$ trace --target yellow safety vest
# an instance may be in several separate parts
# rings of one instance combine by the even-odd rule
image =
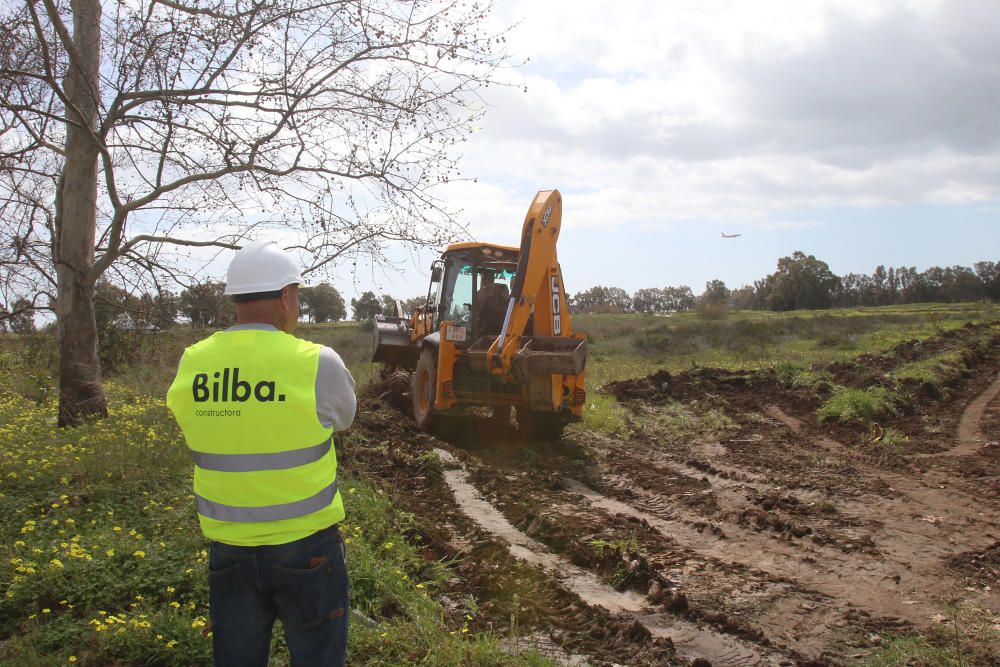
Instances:
[[[182,430],[194,460],[194,490],[201,528],[207,538],[225,543],[250,546],[291,542],[342,521],[345,513],[337,485],[337,466],[332,429],[322,425],[317,417],[315,387],[321,346],[279,331],[239,330],[218,332],[185,350],[176,378],[168,391],[167,403]]]

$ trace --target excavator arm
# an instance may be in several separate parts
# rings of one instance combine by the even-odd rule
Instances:
[[[558,190],[539,191],[530,206],[523,223],[518,265],[500,334],[490,349],[488,357],[491,373],[508,375],[519,359],[534,372],[557,372],[574,375],[582,371],[586,350],[582,339],[573,335],[570,313],[556,251],[562,216],[562,199]],[[525,349],[520,338],[526,335],[530,321],[532,342],[537,342],[536,349]],[[564,362],[553,367],[552,361],[557,356]],[[564,354],[578,349],[576,356]]]

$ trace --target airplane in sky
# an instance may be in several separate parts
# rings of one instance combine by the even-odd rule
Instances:
[[[722,238],[736,238],[741,237],[741,233],[727,234],[723,232],[721,234]]]

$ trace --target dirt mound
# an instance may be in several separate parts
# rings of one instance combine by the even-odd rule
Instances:
[[[771,368],[754,371],[736,371],[714,368],[698,368],[674,374],[662,369],[644,378],[609,382],[602,389],[623,403],[641,402],[656,406],[672,401],[722,400],[731,407],[752,411],[762,411],[768,406],[781,405],[809,418],[805,422],[817,425],[813,413],[831,397],[835,385],[862,390],[881,388],[892,395],[891,407],[876,417],[879,427],[892,427],[906,439],[924,435],[929,419],[939,419],[950,429],[963,402],[982,389],[984,368],[1000,361],[1000,326],[996,323],[969,324],[960,328],[940,333],[927,339],[903,341],[884,354],[864,354],[850,360],[813,367],[809,373],[819,380],[801,383]],[[857,422],[853,424],[826,423],[822,427],[836,437],[851,442],[868,439],[877,442],[881,436],[880,429],[867,434],[857,427],[868,425]],[[936,379],[930,380],[904,374],[898,379],[892,375],[904,366],[924,361],[933,362],[946,351],[955,353],[934,370]],[[930,438],[927,446],[916,445],[914,451],[934,451],[946,446],[940,438]],[[899,460],[882,452],[882,459],[885,464],[898,464]]]
[[[692,388],[707,388],[745,390],[751,382],[757,379],[760,374],[746,371],[731,371],[714,368],[698,368],[673,376],[666,370],[658,371],[644,378],[636,380],[614,381],[604,385],[603,390],[616,397],[619,401],[642,400],[654,403],[683,398],[689,394]]]

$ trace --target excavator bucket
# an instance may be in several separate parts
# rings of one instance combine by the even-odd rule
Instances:
[[[520,382],[526,381],[531,378],[544,375],[579,375],[585,370],[587,353],[587,340],[582,338],[554,336],[550,337],[537,336],[531,338],[514,356],[511,366],[513,372]]]
[[[376,316],[374,335],[373,361],[383,363],[387,366],[392,366],[411,370],[415,369],[419,354],[419,346],[412,343],[409,330],[404,319],[397,317],[388,317]]]

